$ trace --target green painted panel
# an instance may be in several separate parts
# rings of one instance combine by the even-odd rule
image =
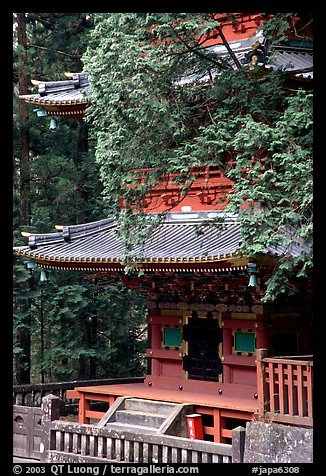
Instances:
[[[170,328],[166,327],[165,329],[164,327],[163,340],[163,345],[165,346],[180,347],[181,345],[182,338],[181,337],[181,329],[179,328]]]
[[[253,353],[255,350],[255,334],[253,333],[239,332],[235,332],[235,351],[238,352],[244,352]]]

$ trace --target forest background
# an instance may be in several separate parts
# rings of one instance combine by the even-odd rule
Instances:
[[[101,191],[98,166],[95,161],[94,148],[88,138],[88,126],[83,122],[58,118],[58,127],[55,131],[49,130],[49,120],[38,117],[31,107],[18,101],[17,94],[32,93],[31,79],[48,81],[65,79],[66,71],[81,72],[83,68],[81,58],[86,48],[91,24],[86,13],[19,13],[14,16],[14,167],[14,246],[24,244],[21,231],[41,233],[54,232],[54,225],[85,223],[106,217]],[[92,281],[83,279],[83,272],[60,272],[53,270],[47,274],[47,281],[40,281],[40,271],[27,269],[26,262],[14,256],[14,319],[13,324],[14,344],[13,351],[14,383],[19,384],[130,376],[140,376],[144,374],[144,297],[118,285],[100,287]]]

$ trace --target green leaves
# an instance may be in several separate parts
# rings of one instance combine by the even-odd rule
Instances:
[[[82,273],[50,270],[47,283],[39,283],[39,269],[32,271],[28,270],[21,259],[14,259],[14,321],[13,325],[14,345],[14,364],[18,378],[21,365],[30,370],[31,382],[50,381],[103,377],[128,373],[128,365],[134,375],[141,375],[144,350],[136,338],[132,344],[131,333],[137,331],[144,318],[144,309],[141,299],[122,290],[118,292],[109,286],[106,290],[100,289],[92,282],[84,279]],[[95,161],[92,130],[88,137],[88,126],[71,118],[58,117],[58,127],[55,132],[49,130],[49,118],[37,118],[30,105],[29,114],[29,166],[31,174],[29,201],[31,209],[29,227],[24,226],[22,230],[37,233],[54,232],[54,224],[68,225],[89,222],[106,217],[101,194],[100,167]],[[85,68],[79,59],[89,39],[87,35],[91,24],[84,13],[29,13],[27,19],[29,48],[27,57],[29,78],[47,81],[63,80],[65,71],[80,72]],[[117,187],[124,186],[124,175],[118,165],[121,154],[119,150],[132,135],[128,128],[132,123],[139,127],[137,114],[124,116],[124,111],[116,109],[127,99],[128,79],[123,86],[125,90],[118,85],[111,89],[110,106],[103,115],[107,127],[104,131],[103,150],[98,157],[106,157],[101,163],[104,184],[106,174],[112,173]],[[20,144],[20,133],[19,114],[14,114],[14,173],[15,195],[14,224],[15,245],[26,245],[26,241],[20,236],[20,185],[21,175],[19,170]],[[141,58],[139,62],[139,75],[132,78],[130,85],[138,84],[138,98],[146,97],[146,88],[142,89],[140,82],[146,79],[146,71]],[[112,136],[107,140],[107,130],[111,125],[111,115],[125,120],[118,134]],[[118,61],[117,48],[120,40],[118,35],[113,34],[111,43],[104,54],[110,54],[113,62]],[[108,69],[101,72],[101,87],[111,87],[114,73]],[[164,101],[158,100],[155,105],[155,112],[165,108]],[[15,50],[15,69],[19,66],[18,62],[22,49]],[[106,106],[100,93],[97,98],[98,103]],[[93,45],[98,45],[102,42],[95,35]],[[112,156],[107,161],[106,150],[112,151]],[[132,71],[133,65],[127,62],[126,70]],[[18,100],[15,96],[14,108],[18,111]],[[124,350],[107,351],[125,345]],[[126,19],[122,15],[120,20],[123,25]],[[133,353],[132,363],[128,358]],[[130,150],[127,157],[133,157]],[[136,165],[130,162],[130,169]],[[117,82],[122,77],[117,75]]]
[[[205,75],[218,64],[205,49],[204,35],[218,24],[211,14],[162,13],[130,14],[97,14],[92,38],[97,38],[96,48],[90,44],[83,58],[86,70],[90,71],[93,93],[88,117],[93,126],[96,140],[96,159],[100,167],[104,198],[111,213],[119,217],[122,224],[121,233],[129,247],[144,239],[144,228],[136,216],[120,214],[121,196],[129,208],[141,211],[143,201],[155,179],[159,185],[168,174],[180,174],[178,182],[186,192],[192,167],[216,166],[234,182],[234,192],[230,194],[227,211],[238,214],[243,228],[244,248],[249,255],[263,253],[269,246],[290,243],[285,230],[291,230],[291,239],[310,242],[312,237],[312,93],[302,90],[289,93],[285,86],[285,77],[283,71],[272,71],[262,77],[249,77],[241,72],[220,65],[220,75],[204,83],[197,80]],[[280,14],[267,24],[266,31],[280,38],[291,24],[291,14]],[[134,170],[153,168],[156,172],[136,187],[131,187]],[[293,259],[287,273],[300,274],[305,258],[302,263]],[[276,291],[267,292],[267,297],[275,296],[280,279],[277,277],[268,284]],[[179,87],[175,81],[192,76],[194,81],[188,85]]]

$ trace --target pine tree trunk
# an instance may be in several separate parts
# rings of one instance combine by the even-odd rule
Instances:
[[[96,349],[97,347],[97,328],[98,324],[96,315],[94,315],[93,317],[92,315],[91,328],[91,343],[92,347]],[[91,379],[95,379],[97,375],[97,358],[95,355],[94,357],[90,357],[90,377]]]
[[[20,222],[21,226],[30,225],[30,182],[29,159],[29,145],[28,116],[26,105],[23,101],[20,101],[19,106],[20,136]],[[30,329],[29,304],[28,300],[21,300],[21,312],[25,314],[24,320],[25,328],[18,333],[17,339],[22,351],[21,356],[17,359],[16,366],[16,376],[17,384],[26,384],[30,383],[30,372],[31,342]],[[18,35],[18,43],[24,50],[20,59],[20,64],[18,73],[19,77],[19,94],[27,94],[28,90],[27,85],[26,62],[27,51],[26,22],[25,13],[18,13],[17,16],[18,27],[17,31]]]
[[[29,141],[28,118],[28,114],[26,104],[24,101],[19,101],[20,136],[20,197],[21,225],[30,225],[30,181],[29,158]],[[18,43],[25,50],[22,54],[18,73],[19,77],[19,94],[28,94],[28,85],[26,69],[27,59],[27,48],[26,25],[25,13],[17,13],[18,25]]]

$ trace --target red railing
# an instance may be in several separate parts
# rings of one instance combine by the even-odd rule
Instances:
[[[260,418],[267,418],[271,420],[285,423],[312,426],[313,422],[313,356],[297,356],[275,357],[266,357],[266,351],[260,348],[257,352],[257,380],[259,408],[259,414]]]

